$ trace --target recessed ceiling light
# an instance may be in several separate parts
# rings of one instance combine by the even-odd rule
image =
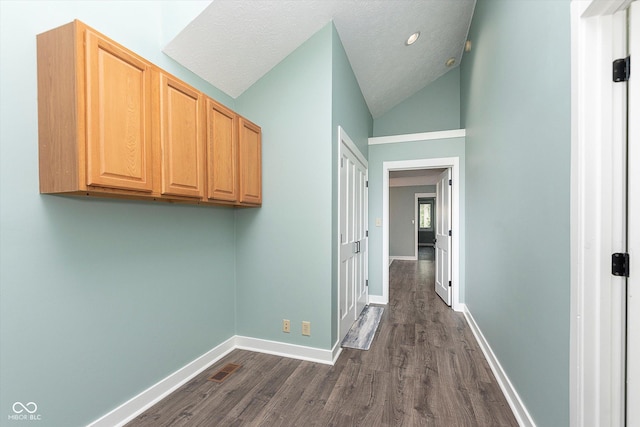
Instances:
[[[409,36],[405,43],[406,46],[409,46],[415,43],[419,37],[420,36],[420,32],[418,31],[419,32],[415,32]]]
[[[454,65],[456,61],[457,60],[453,57],[452,57],[448,59],[445,64],[448,67],[450,67]]]

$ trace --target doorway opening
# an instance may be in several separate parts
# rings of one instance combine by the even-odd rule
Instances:
[[[383,214],[382,223],[383,231],[382,288],[383,293],[381,302],[385,304],[389,303],[389,265],[390,255],[389,251],[390,233],[390,176],[399,171],[411,171],[440,170],[437,175],[441,175],[443,170],[450,174],[451,183],[450,214],[450,224],[451,236],[446,235],[450,239],[448,268],[451,282],[450,291],[450,305],[456,311],[464,310],[460,302],[459,280],[460,276],[459,268],[460,264],[460,217],[459,213],[460,205],[459,187],[460,165],[459,157],[425,159],[383,162]]]
[[[414,211],[415,217],[414,221],[415,227],[415,236],[414,241],[417,260],[427,260],[434,259],[433,249],[435,246],[435,225],[437,220],[435,207],[436,197],[435,191],[428,193],[414,193]]]

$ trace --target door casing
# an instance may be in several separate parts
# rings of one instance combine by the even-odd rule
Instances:
[[[389,172],[403,170],[434,169],[451,168],[452,180],[452,211],[451,222],[452,230],[451,269],[452,291],[452,308],[456,311],[464,311],[464,306],[460,301],[460,215],[460,157],[448,157],[446,158],[434,158],[383,162],[383,205],[382,232],[383,236],[382,249],[382,297],[377,297],[374,302],[387,305],[389,301]],[[373,301],[373,296],[369,299]]]
[[[624,174],[625,166],[624,152],[626,121],[626,85],[612,83],[612,60],[626,56],[626,18],[618,12],[627,8],[632,0],[572,0],[571,5],[571,176],[570,242],[571,252],[570,343],[570,425],[575,426],[593,426],[624,425],[624,279],[611,275],[611,254],[625,250]]]

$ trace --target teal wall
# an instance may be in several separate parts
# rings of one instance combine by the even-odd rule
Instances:
[[[460,68],[456,67],[445,74],[387,112],[374,120],[373,131],[373,136],[384,136],[438,131],[456,129],[460,129]]]
[[[469,37],[473,43],[473,51],[463,58],[461,80],[463,126],[467,129],[467,281],[466,304],[538,426],[569,426],[570,236],[569,232],[570,160],[570,1],[508,1],[478,0]]]
[[[417,211],[415,208],[415,193],[436,193],[436,185],[428,186],[415,186],[389,187],[389,256],[415,256],[416,246],[415,224],[411,222],[415,220]]]
[[[93,421],[235,334],[234,318],[235,230],[234,211],[230,209],[43,195],[38,192],[38,140],[36,76],[36,34],[78,18],[215,97],[220,93],[162,55],[162,15],[182,6],[182,2],[146,1],[135,2],[1,1],[0,10],[0,310],[0,424],[5,425],[13,403],[34,401],[43,420],[34,424],[45,426],[81,426]],[[228,104],[229,99],[217,97]]]
[[[237,211],[237,331],[241,335],[325,349],[331,348],[332,218],[332,97],[332,24],[328,24],[274,68],[236,100],[237,111],[261,126],[263,134],[263,208]],[[301,336],[301,321],[311,321],[311,337]],[[291,334],[282,333],[282,322],[285,318],[291,320]]]
[[[447,139],[373,145],[369,146],[369,278],[369,294],[382,296],[382,255],[383,251],[382,242],[382,227],[375,227],[375,218],[383,218],[383,162],[454,157],[459,157],[460,166],[460,296],[464,299],[465,281],[465,195],[466,189],[465,168],[465,138],[453,138]]]
[[[332,224],[332,298],[331,318],[333,323],[332,327],[331,343],[337,342],[338,336],[338,270],[339,266],[338,253],[338,163],[339,151],[338,126],[342,127],[364,156],[368,157],[368,139],[372,134],[373,120],[360,89],[338,34],[334,26],[332,25],[332,145],[332,189],[333,193]]]

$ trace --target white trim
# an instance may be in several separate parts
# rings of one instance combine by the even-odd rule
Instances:
[[[627,8],[633,0],[592,0],[585,9],[584,14],[583,12],[582,17],[586,18],[590,17],[608,15],[612,15],[619,11]]]
[[[436,198],[436,193],[414,193],[415,200],[414,207],[414,222],[415,236],[414,240],[415,246],[415,259],[418,260],[419,232],[419,217],[418,213],[419,205],[419,198]],[[425,244],[426,247],[430,244]],[[433,210],[432,212],[432,218],[433,216]]]
[[[412,261],[416,261],[417,259],[417,255],[415,256],[389,256],[389,260],[392,261],[397,260]]]
[[[518,423],[522,427],[535,427],[535,423],[519,395],[501,365],[498,359],[485,338],[475,320],[465,304],[461,304],[465,318],[473,333],[498,383]]]
[[[609,15],[626,4],[628,0],[611,0],[575,1],[571,1],[571,117],[571,305],[570,328],[570,418],[571,426],[594,426],[623,425],[624,397],[624,329],[623,316],[624,310],[623,279],[610,275],[610,254],[624,250],[624,200],[623,196],[624,154],[621,130],[625,128],[623,107],[625,84],[613,84],[611,77],[611,61],[625,55],[621,49],[627,39],[622,30],[627,26],[623,14]]]
[[[368,145],[386,144],[393,143],[399,143],[445,139],[464,137],[466,136],[466,129],[457,129],[455,130],[451,130],[431,132],[410,134],[375,137],[370,137],[368,140]]]
[[[460,236],[461,232],[460,223],[460,157],[443,158],[408,160],[383,162],[383,216],[382,269],[382,284],[383,290],[382,303],[387,304],[389,300],[389,188],[389,172],[395,170],[425,169],[434,168],[452,168],[452,228],[453,232],[452,241],[452,308],[456,311],[461,311],[462,307],[460,303]]]
[[[361,152],[356,145],[350,138],[341,126],[338,126],[338,144],[344,142],[347,147],[358,159],[367,169],[368,167],[368,162],[365,156]],[[341,150],[339,150],[339,154],[341,154]],[[340,156],[338,160],[342,157]]]
[[[383,296],[375,295],[369,295],[369,303],[372,304],[382,305],[386,305],[388,304],[388,300],[385,300]]]
[[[310,347],[255,338],[240,336],[235,337],[236,348],[246,350],[301,360],[324,364],[332,365],[334,358],[334,350],[326,350]]]
[[[104,427],[123,426],[140,414],[160,401],[229,353],[236,348],[235,341],[236,337],[234,336],[214,348],[176,371],[118,407],[97,420],[89,424],[89,427]]]
[[[626,421],[628,426],[640,425],[640,393],[640,280],[638,258],[640,254],[640,123],[637,119],[640,115],[640,80],[637,75],[637,69],[636,74],[628,83],[629,87],[629,106],[628,117],[636,118],[629,121],[628,146],[628,162],[630,166],[628,172],[628,196],[627,205],[629,222],[628,229],[627,251],[635,264],[631,266],[631,274],[627,281],[627,313],[626,372],[627,378],[626,401]],[[629,14],[629,53],[638,67],[636,58],[640,58],[640,2],[635,2],[630,5]]]
[[[330,350],[326,350],[292,344],[283,343],[241,336],[236,335],[184,366],[102,417],[91,423],[87,427],[118,427],[123,426],[173,392],[235,349],[240,349],[318,363],[333,365],[337,360],[342,350],[338,343]]]
[[[337,361],[342,351],[341,343],[339,339],[334,346],[331,351],[332,353],[332,363],[330,364],[334,365]]]

